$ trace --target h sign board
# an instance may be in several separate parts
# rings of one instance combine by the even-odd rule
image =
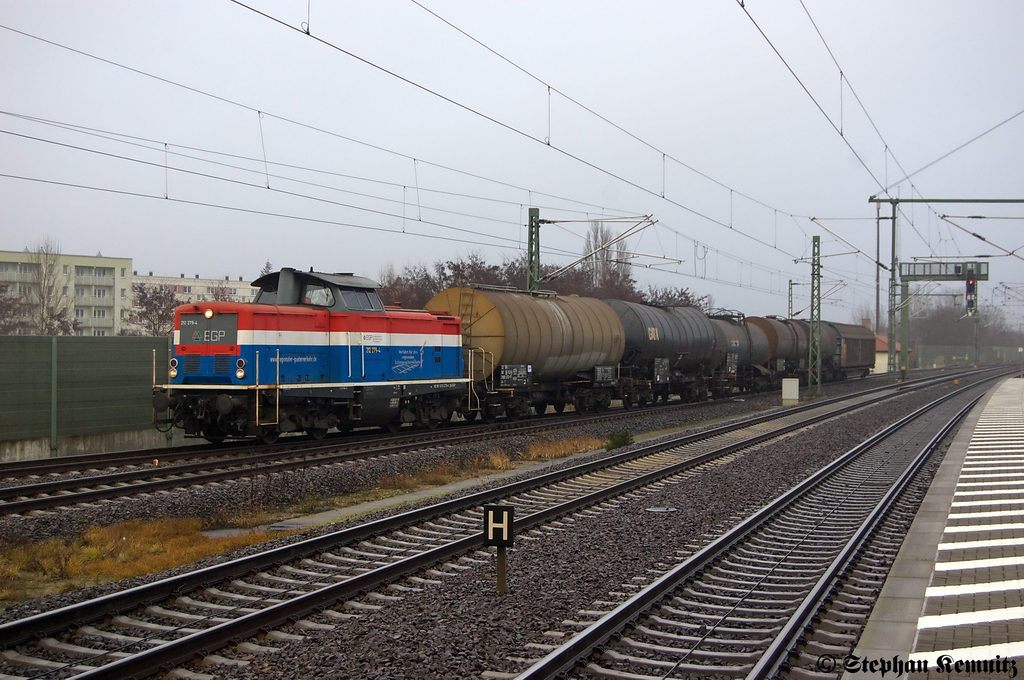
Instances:
[[[484,546],[513,546],[513,522],[514,506],[496,505],[487,505],[483,506],[484,514]]]

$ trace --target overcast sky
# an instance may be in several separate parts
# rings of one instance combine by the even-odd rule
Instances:
[[[812,236],[822,239],[826,317],[846,323],[875,308],[876,195],[906,198],[1024,199],[1024,2],[980,0],[829,0],[588,1],[284,0],[162,2],[0,0],[0,250],[23,250],[50,236],[65,253],[130,257],[139,273],[253,279],[264,264],[377,276],[388,262],[399,268],[478,253],[494,263],[525,252],[527,208],[560,222],[542,227],[542,259],[560,266],[581,255],[589,220],[649,214],[657,223],[627,241],[640,286],[681,286],[748,315],[786,314],[791,279],[797,315],[807,315]],[[1024,314],[1024,230],[1019,220],[990,218],[1024,216],[1024,205],[902,204],[900,218],[899,259],[990,256],[991,280],[978,286],[983,303],[999,305],[1016,323]],[[891,227],[882,222],[882,261],[889,265]]]

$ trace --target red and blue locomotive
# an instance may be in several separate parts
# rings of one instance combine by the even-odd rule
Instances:
[[[166,384],[155,386],[154,408],[169,415],[156,423],[162,427],[181,427],[187,434],[218,442],[230,437],[259,437],[270,443],[284,432],[304,432],[321,439],[330,428],[346,429],[354,425],[397,428],[405,422],[436,426],[462,407],[467,379],[463,377],[462,330],[458,319],[447,314],[383,306],[371,280],[351,275],[304,272],[286,268],[252,282],[261,289],[253,303],[213,302],[187,304],[176,309],[173,351]]]

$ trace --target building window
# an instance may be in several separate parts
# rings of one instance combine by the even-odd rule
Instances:
[[[80,287],[76,287],[76,297],[85,297],[86,293],[85,288]]]
[[[103,288],[96,287],[93,292],[94,297],[99,298],[103,298],[107,296],[107,289]]]
[[[78,318],[84,318],[85,316],[85,309],[81,308],[75,308],[75,317]]]
[[[69,273],[69,265],[65,264],[64,266],[63,264],[63,274],[66,275]]]
[[[121,278],[125,278],[126,274],[126,268],[121,268]]]
[[[106,331],[104,330],[94,330],[93,332],[93,336],[97,337],[101,337],[106,336]]]
[[[33,270],[33,265],[30,263],[19,263],[19,273],[31,273]]]
[[[126,290],[125,288],[121,288],[120,291],[120,297],[122,298],[126,298]]]
[[[27,296],[31,295],[32,291],[32,287],[28,285],[19,285],[19,295]]]
[[[192,293],[192,287],[190,286],[184,286],[181,288],[183,288],[182,292],[188,294]]]
[[[4,262],[0,262],[0,273],[4,273],[9,272],[10,266],[13,263]]]
[[[93,309],[93,318],[106,318],[106,309]]]

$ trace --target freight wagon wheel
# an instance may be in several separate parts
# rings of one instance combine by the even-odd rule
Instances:
[[[555,412],[559,414],[563,413],[566,405],[564,401],[559,400],[554,402],[552,406]]]
[[[402,426],[401,421],[397,420],[391,420],[386,426],[387,431],[393,434],[398,433]]]
[[[328,432],[328,428],[310,428],[305,431],[312,439],[317,440],[323,440],[326,436]]]
[[[541,402],[534,405],[534,410],[535,408],[536,415],[541,416],[546,414],[548,406],[547,402]]]

